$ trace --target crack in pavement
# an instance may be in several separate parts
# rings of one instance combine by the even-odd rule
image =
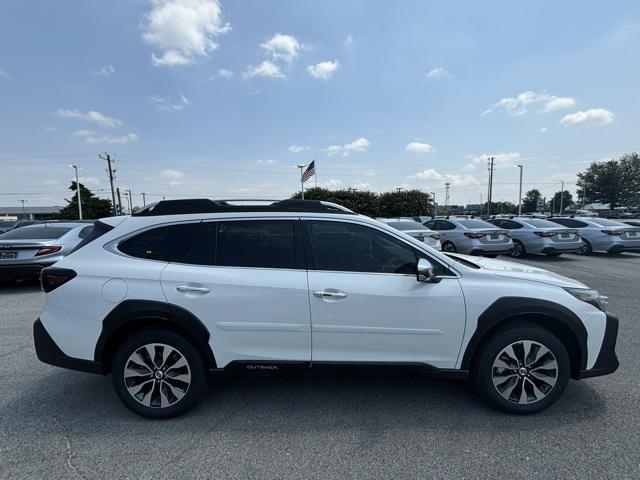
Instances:
[[[67,428],[55,415],[51,415],[54,422],[60,429],[65,440],[66,446],[66,462],[69,469],[77,476],[83,480],[88,480],[88,477],[85,476],[73,462],[74,453],[69,434]]]

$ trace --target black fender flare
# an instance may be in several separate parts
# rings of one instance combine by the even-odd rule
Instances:
[[[461,365],[461,369],[470,371],[475,353],[478,347],[484,339],[487,333],[515,318],[529,320],[546,328],[562,338],[559,338],[567,347],[572,358],[572,372],[574,376],[586,368],[587,360],[587,330],[579,317],[567,307],[551,301],[524,297],[502,297],[495,301],[479,316],[476,330],[466,346]],[[570,349],[573,340],[577,344],[577,348]]]
[[[95,361],[101,362],[105,369],[109,368],[116,348],[131,329],[163,327],[173,329],[186,334],[201,352],[208,367],[215,368],[215,360],[209,344],[210,333],[203,323],[194,315],[186,309],[166,302],[146,300],[139,300],[131,299],[119,303],[104,319],[102,323],[102,330],[95,347],[94,356]]]

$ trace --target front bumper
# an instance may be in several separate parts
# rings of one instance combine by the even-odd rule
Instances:
[[[595,363],[591,369],[580,371],[580,378],[587,378],[609,374],[615,372],[619,366],[619,362],[615,350],[619,322],[617,318],[610,314],[606,314],[606,321],[605,332],[601,348]]]
[[[74,358],[67,355],[61,350],[48,333],[39,318],[35,322],[33,327],[35,348],[38,359],[44,363],[51,365],[90,373],[105,374],[104,370],[100,362]]]

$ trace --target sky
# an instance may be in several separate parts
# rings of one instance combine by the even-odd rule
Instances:
[[[493,199],[517,202],[519,165],[523,165],[524,191],[537,187],[547,197],[564,187],[575,192],[576,173],[592,163],[640,149],[639,127],[640,97],[640,2],[567,1],[465,2],[346,0],[301,1],[191,0],[30,1],[0,0],[0,206],[64,205],[74,173],[69,164],[78,165],[82,183],[106,199],[110,194],[105,162],[97,155],[108,153],[115,160],[116,186],[132,191],[134,205],[163,198],[286,198],[300,189],[298,165],[316,161],[317,177],[305,185],[377,191],[417,188],[434,194],[444,204],[445,182],[450,184],[450,204],[486,202],[488,155],[496,158]]]

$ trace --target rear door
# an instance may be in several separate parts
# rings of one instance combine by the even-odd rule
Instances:
[[[277,219],[227,220],[207,223],[204,231],[182,259],[167,266],[160,277],[167,301],[190,311],[203,322],[211,333],[211,345],[219,368],[233,361],[311,361],[311,340],[307,277],[298,219]]]
[[[427,364],[442,368],[453,368],[458,355],[465,325],[465,305],[459,281],[440,264],[430,259],[439,273],[448,274],[438,283],[417,282],[415,271],[417,259],[422,254],[404,241],[372,226],[352,222],[312,219],[306,223],[311,254],[309,276],[309,298],[312,321],[313,363],[328,362],[348,363],[359,362],[417,364]]]

